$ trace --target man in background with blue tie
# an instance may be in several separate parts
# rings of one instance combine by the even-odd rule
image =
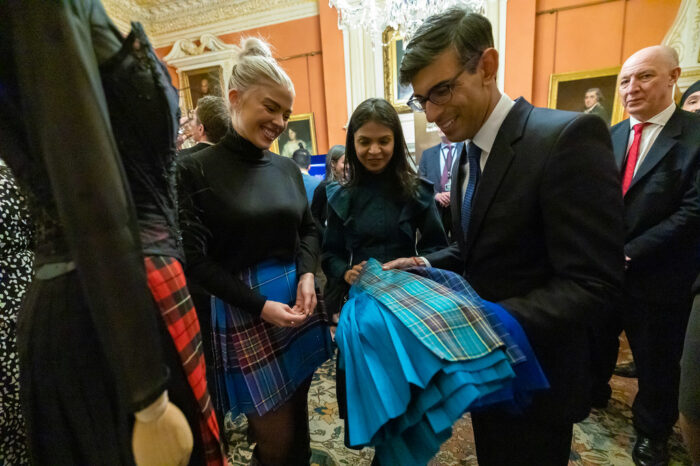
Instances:
[[[425,257],[430,265],[461,272],[481,297],[504,308],[522,325],[552,388],[535,396],[531,405],[520,413],[494,408],[472,414],[479,466],[567,466],[574,423],[582,420],[590,413],[589,330],[618,296],[624,273],[622,195],[607,127],[601,118],[591,115],[536,108],[522,98],[513,101],[497,89],[498,53],[493,47],[492,27],[485,17],[455,7],[426,20],[409,42],[400,69],[401,83],[412,83],[414,94],[409,103],[414,109],[425,112],[427,121],[436,123],[450,140],[470,140],[453,169],[451,190],[454,245]],[[403,268],[415,262],[411,257],[386,263],[385,268]]]
[[[442,220],[443,226],[449,238],[452,238],[451,231],[452,219],[450,209],[450,200],[451,174],[454,163],[459,157],[463,144],[462,142],[454,143],[448,140],[442,131],[438,129],[441,141],[440,144],[436,145],[425,150],[422,155],[419,165],[419,175],[427,179],[433,183],[435,195],[435,201]]]

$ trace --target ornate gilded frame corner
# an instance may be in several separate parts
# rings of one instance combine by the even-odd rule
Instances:
[[[386,100],[390,102],[399,113],[408,113],[412,111],[407,104],[407,99],[400,100],[397,95],[398,85],[398,69],[399,63],[397,63],[397,42],[403,39],[397,31],[391,28],[387,28],[382,35],[383,49],[383,66],[384,88],[384,96]]]
[[[557,107],[559,84],[563,82],[574,81],[593,78],[616,76],[616,83],[614,93],[613,106],[611,116],[611,125],[614,125],[624,119],[624,109],[621,103],[617,87],[617,76],[620,70],[620,66],[612,67],[598,69],[575,72],[552,74],[550,76],[548,103],[548,108],[556,109]]]

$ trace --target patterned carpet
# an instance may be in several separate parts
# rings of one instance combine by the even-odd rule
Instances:
[[[606,409],[593,411],[585,421],[575,426],[573,445],[569,466],[592,466],[607,465],[618,466],[633,465],[630,454],[634,443],[634,433],[631,422],[631,403],[637,390],[636,379],[612,378],[613,398]],[[358,451],[345,448],[343,442],[343,423],[337,416],[337,405],[335,395],[334,362],[329,361],[320,368],[314,376],[309,395],[310,422],[313,454],[311,464],[321,466],[350,465],[370,465],[374,452],[368,448]],[[470,420],[467,415],[455,425],[452,438],[445,443],[435,458],[431,461],[430,465],[477,465]],[[248,465],[253,451],[246,441],[246,419],[242,416],[234,421],[226,419],[226,431],[230,438],[229,465]],[[676,428],[670,442],[671,466],[690,465],[690,461],[682,444],[680,434]],[[625,345],[621,353],[621,359],[629,358]]]

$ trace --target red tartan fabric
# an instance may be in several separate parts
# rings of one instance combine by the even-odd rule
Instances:
[[[145,260],[148,284],[181,359],[190,386],[200,407],[200,430],[203,441],[207,466],[221,466],[227,464],[221,446],[219,428],[207,387],[205,365],[199,323],[192,300],[186,285],[185,276],[180,263],[172,257],[148,256]]]

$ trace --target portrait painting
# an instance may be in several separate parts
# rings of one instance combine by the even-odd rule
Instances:
[[[550,78],[549,107],[556,109],[588,113],[596,115],[603,119],[607,125],[613,125],[623,119],[623,109],[617,91],[617,78],[619,71],[619,67],[609,68],[568,73],[552,74]]]
[[[410,112],[407,102],[413,92],[411,85],[402,86],[399,82],[399,72],[400,66],[404,53],[404,40],[395,30],[388,28],[383,35],[383,62],[384,84],[385,99],[391,103],[399,112]]]
[[[303,114],[292,115],[288,122],[288,126],[273,144],[270,150],[282,156],[291,158],[294,152],[301,148],[308,150],[311,155],[317,155],[317,147],[315,131],[315,125],[313,113]]]
[[[181,86],[185,93],[184,103],[186,107],[183,111],[188,111],[196,108],[199,98],[210,95],[217,96],[224,96],[224,90],[223,75],[221,67],[217,66],[208,68],[186,71],[182,74],[183,82]]]

